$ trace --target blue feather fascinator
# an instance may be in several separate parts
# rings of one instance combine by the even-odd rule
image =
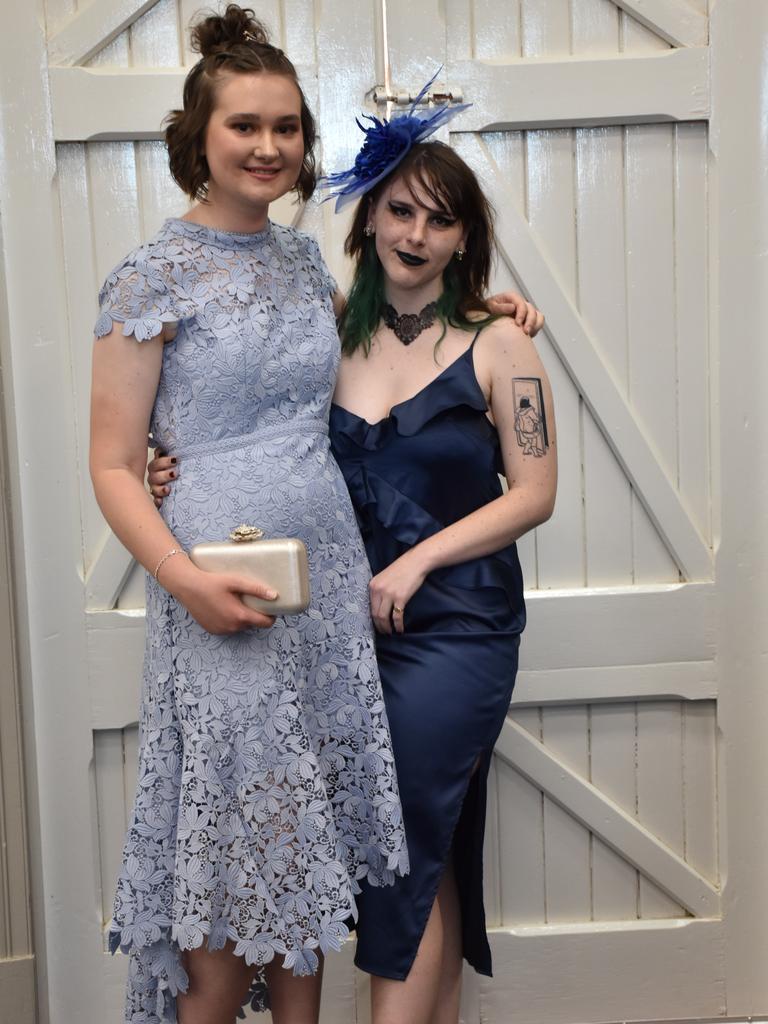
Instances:
[[[371,115],[363,115],[363,120],[371,123],[367,126],[359,118],[355,121],[366,137],[351,169],[331,174],[321,179],[320,186],[331,190],[326,200],[336,198],[335,212],[338,212],[371,189],[394,169],[416,143],[422,142],[458,114],[467,109],[471,104],[439,107],[425,117],[416,116],[416,110],[442,69],[442,66],[426,84],[412,103],[407,113],[400,115],[389,120]]]

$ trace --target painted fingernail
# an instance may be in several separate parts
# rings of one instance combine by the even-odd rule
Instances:
[[[174,471],[170,471],[169,475],[171,479],[175,479],[176,477],[176,472]]]
[[[170,459],[170,463],[174,466],[177,462],[177,458],[175,457],[171,457]]]

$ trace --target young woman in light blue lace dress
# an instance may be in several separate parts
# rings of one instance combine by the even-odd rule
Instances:
[[[314,188],[314,125],[290,63],[245,11],[234,7],[199,24],[194,36],[203,56],[186,80],[184,110],[172,114],[168,131],[172,172],[198,204],[183,218],[167,220],[157,236],[127,256],[104,282],[93,361],[91,470],[97,499],[113,531],[149,573],[138,790],[115,901],[112,944],[131,954],[126,1019],[131,1024],[231,1024],[246,994],[259,1006],[266,973],[275,1024],[310,1024],[318,1018],[321,956],[344,941],[361,878],[383,885],[408,868],[405,838],[370,624],[367,563],[345,485],[328,447],[328,414],[340,352],[332,302],[335,287],[312,238],[268,222],[268,204],[293,188],[306,199]],[[203,573],[183,553],[197,541],[223,539],[241,522],[261,526],[270,536],[300,537],[309,549],[312,601],[305,615],[274,619],[246,608],[239,595],[272,596],[265,587],[234,575]],[[156,441],[174,452],[184,470],[160,515],[143,485],[149,427]]]

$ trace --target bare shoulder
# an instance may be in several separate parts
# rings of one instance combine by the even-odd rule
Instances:
[[[542,366],[533,340],[510,317],[500,317],[483,329],[478,336],[475,348],[475,362],[478,373],[490,380],[500,373],[505,374],[512,372],[529,372]]]

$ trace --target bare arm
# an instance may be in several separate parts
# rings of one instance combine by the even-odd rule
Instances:
[[[498,430],[509,489],[507,493],[420,543],[391,564],[371,581],[372,612],[377,628],[384,632],[392,632],[392,607],[403,607],[432,570],[490,554],[508,545],[550,517],[554,506],[557,476],[554,416],[550,386],[545,372],[531,340],[515,325],[506,320],[487,329],[488,337],[479,339],[475,365],[487,361],[491,411]]]
[[[151,573],[169,550],[181,548],[157,511],[143,484],[146,461],[146,443],[151,412],[161,369],[164,334],[139,344],[133,337],[124,337],[121,324],[116,324],[111,333],[95,342],[93,360],[90,469],[97,501],[107,521],[124,546]],[[272,619],[246,607],[238,596],[241,592],[267,596],[264,586],[233,575],[202,573],[182,554],[165,560],[159,575],[160,582],[183,603],[203,627],[213,633],[231,633],[246,626],[270,626]]]

